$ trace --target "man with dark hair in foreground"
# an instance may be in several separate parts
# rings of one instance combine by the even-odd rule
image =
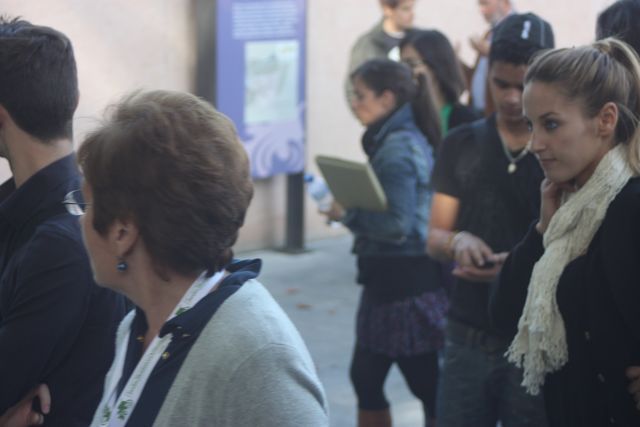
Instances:
[[[116,326],[126,311],[123,298],[95,285],[87,255],[83,246],[77,218],[67,211],[64,201],[67,194],[80,188],[80,178],[73,153],[72,118],[78,102],[77,71],[72,47],[68,38],[56,30],[33,25],[26,21],[0,18],[0,155],[8,160],[13,177],[0,186],[0,414],[4,413],[40,383],[46,383],[50,389],[54,404],[44,419],[45,425],[71,427],[88,425],[102,392],[104,376],[112,360]]]

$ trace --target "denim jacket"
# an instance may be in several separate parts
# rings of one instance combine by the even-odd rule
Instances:
[[[385,212],[376,212],[359,209],[348,209],[342,222],[353,232],[355,238],[353,252],[360,256],[401,255],[405,256],[424,255],[432,194],[430,178],[434,162],[433,151],[425,137],[416,125],[410,103],[398,109],[387,118],[374,134],[369,136],[369,141],[364,142],[368,147],[369,161],[386,195],[388,208]]]

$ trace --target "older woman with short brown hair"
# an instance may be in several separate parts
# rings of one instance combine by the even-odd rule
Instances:
[[[89,136],[79,150],[78,160],[85,177],[82,195],[69,195],[66,202],[72,211],[84,212],[81,222],[96,281],[127,296],[138,307],[123,320],[116,339],[116,356],[105,381],[104,395],[94,417],[92,426],[201,426],[321,426],[328,425],[324,393],[307,350],[295,327],[262,285],[256,280],[261,264],[260,260],[234,261],[232,249],[253,193],[247,157],[230,120],[205,102],[189,94],[164,91],[134,93],[113,108],[107,122]]]

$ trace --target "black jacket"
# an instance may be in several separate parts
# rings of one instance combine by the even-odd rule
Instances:
[[[89,425],[102,392],[104,378],[113,358],[116,327],[126,311],[124,298],[95,285],[87,254],[83,246],[78,218],[68,214],[61,203],[68,192],[79,188],[80,181],[74,156],[67,156],[42,169],[16,190],[12,179],[0,186],[0,414],[16,403],[27,391],[39,383],[48,383],[52,394],[52,413],[45,417],[45,425],[71,427]]]
[[[557,372],[547,375],[544,386],[545,399],[551,427],[567,427],[640,426],[640,413],[627,389],[629,382],[624,371],[630,366],[640,366],[640,279],[638,266],[640,262],[640,178],[633,178],[612,202],[600,227],[585,254],[567,265],[560,279],[556,293],[558,305],[565,324],[569,357],[568,363]],[[534,264],[543,254],[542,236],[532,227],[523,241],[511,252],[492,295],[490,309],[493,323],[507,333],[514,333],[526,299],[528,284]]]

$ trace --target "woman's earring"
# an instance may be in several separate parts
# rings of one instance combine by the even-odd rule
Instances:
[[[119,259],[117,265],[117,269],[119,272],[123,272],[127,270],[128,269],[128,265],[124,259],[120,258]]]

